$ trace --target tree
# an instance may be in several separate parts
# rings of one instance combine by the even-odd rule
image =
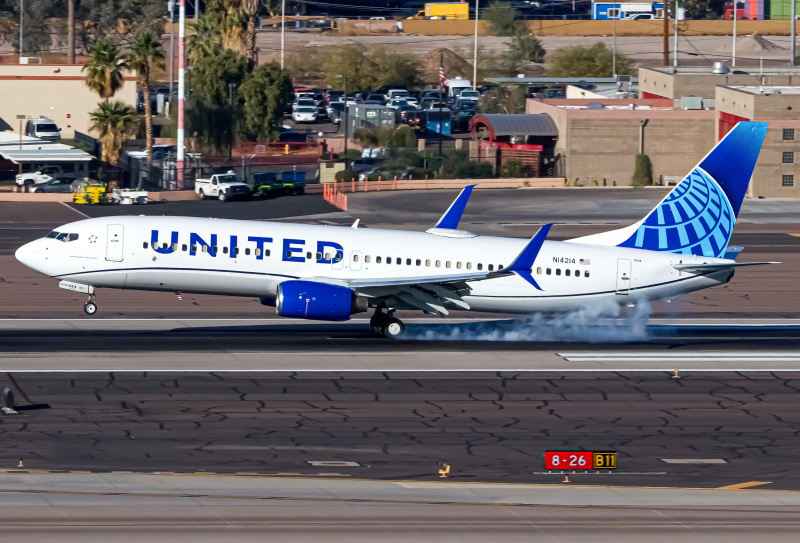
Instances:
[[[525,113],[526,101],[526,86],[520,85],[514,85],[510,86],[501,86],[493,89],[481,96],[478,106],[481,113],[503,113],[512,114]]]
[[[509,68],[512,73],[517,73],[522,71],[529,62],[539,63],[543,62],[545,57],[546,51],[536,36],[524,30],[518,30],[513,36],[509,50],[506,57],[509,64]]]
[[[652,164],[647,154],[637,154],[636,157],[634,173],[632,179],[632,186],[649,186],[653,185],[653,177]]]
[[[549,77],[611,77],[613,70],[612,65],[613,53],[603,43],[599,42],[591,47],[579,46],[566,47],[558,49],[554,52],[546,72]],[[616,74],[631,74],[633,70],[632,61],[623,55],[616,54]]]
[[[131,45],[129,52],[123,57],[126,68],[136,71],[139,85],[144,98],[146,137],[147,173],[148,180],[152,166],[152,116],[150,94],[150,81],[153,68],[163,69],[165,65],[164,52],[160,42],[155,39],[150,32],[139,33]],[[139,191],[143,181],[140,179]]]
[[[261,6],[261,0],[242,0],[242,8],[247,17],[247,26],[245,35],[246,49],[248,60],[251,66],[255,65],[256,45],[256,33],[255,20]]]
[[[95,43],[90,52],[89,58],[81,70],[85,72],[85,84],[107,102],[124,84],[124,62],[120,56],[119,47],[107,40],[102,40]]]
[[[230,104],[231,84],[237,89],[240,88],[247,72],[247,61],[230,49],[224,49],[219,55],[200,59],[193,67],[191,75],[191,91],[194,96],[210,105],[216,105],[220,106]]]
[[[365,46],[358,44],[346,44],[336,48],[327,65],[326,76],[326,83],[336,89],[342,88],[342,78],[337,76],[342,75],[346,76],[348,89],[355,89],[366,90],[374,88],[377,69],[372,60],[368,55]]]
[[[243,83],[240,90],[240,95],[244,102],[243,111],[243,128],[247,136],[258,141],[265,141],[277,139],[280,133],[285,105],[291,98],[293,89],[291,80],[287,71],[281,69],[279,64],[274,62],[257,66],[252,73]]]
[[[246,33],[248,21],[248,16],[242,4],[244,0],[208,0],[206,3],[206,14],[210,17],[214,19],[219,30],[223,48],[231,50],[243,56],[247,56],[247,38]]]
[[[483,12],[483,18],[488,21],[490,32],[496,36],[512,36],[518,28],[519,24],[517,20],[517,12],[511,3],[498,0],[494,0]]]
[[[202,59],[220,54],[223,49],[221,35],[216,19],[207,15],[203,14],[199,16],[197,23],[191,22],[195,31],[193,35],[188,36],[186,40],[190,63],[194,66]]]
[[[114,42],[126,42],[129,38],[141,32],[149,31],[158,36],[163,32],[164,22],[167,15],[166,3],[162,0],[79,0],[76,4],[75,15],[77,36],[85,49],[91,49],[95,42],[103,40],[110,40]],[[54,4],[61,5],[60,1]],[[27,6],[28,0],[24,0]]]
[[[371,56],[372,61],[376,67],[377,71],[375,78],[375,87],[380,87],[386,85],[401,85],[409,88],[418,87],[421,83],[421,76],[419,68],[419,60],[406,53],[396,53],[391,51],[384,47],[376,48]]]
[[[101,160],[106,161],[114,167],[117,163],[121,150],[128,136],[139,124],[139,117],[134,108],[120,101],[106,102],[98,103],[98,109],[90,113],[90,130],[98,134],[98,139],[102,146]]]

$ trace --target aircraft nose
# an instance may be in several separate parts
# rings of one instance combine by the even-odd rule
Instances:
[[[42,262],[42,256],[40,252],[36,247],[36,242],[30,242],[17,249],[15,256],[18,261],[27,266],[32,267],[36,264]]]

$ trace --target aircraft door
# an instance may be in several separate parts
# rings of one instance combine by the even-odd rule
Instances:
[[[351,251],[350,267],[351,271],[357,271],[361,270],[362,264],[363,254],[359,251]]]
[[[618,259],[616,290],[616,294],[624,295],[629,293],[631,285],[631,260],[627,259]]]
[[[107,226],[107,237],[106,260],[110,261],[119,262],[123,260],[124,232],[123,225],[115,224],[111,224]]]

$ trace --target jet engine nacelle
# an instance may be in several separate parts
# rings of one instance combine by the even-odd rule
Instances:
[[[343,321],[348,320],[352,314],[368,310],[368,298],[358,296],[350,289],[345,287],[301,280],[291,280],[280,283],[277,290],[276,310],[278,314],[285,317],[334,321]]]

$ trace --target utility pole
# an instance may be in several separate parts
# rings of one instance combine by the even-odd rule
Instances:
[[[178,78],[178,108],[177,131],[177,155],[176,166],[177,190],[183,190],[184,186],[185,133],[184,121],[185,101],[185,51],[184,47],[185,37],[185,4],[186,0],[180,0],[179,7],[179,54],[178,65],[179,69]]]
[[[478,44],[478,32],[479,10],[479,4],[480,0],[475,0],[475,14],[474,37],[473,66],[473,73],[472,90],[476,90],[477,80],[477,66]]]
[[[285,0],[282,0],[281,7],[281,43],[280,64],[282,71],[284,68],[284,60],[285,38]]]
[[[670,62],[669,55],[669,27],[668,4],[668,0],[664,0],[663,5],[663,66],[669,66]]]
[[[23,33],[24,11],[24,0],[20,0],[20,17],[19,40],[19,63],[22,64],[23,52]]]
[[[68,0],[68,18],[67,23],[68,27],[67,29],[68,33],[67,40],[67,53],[68,57],[67,62],[70,66],[75,64],[75,42],[74,33],[75,19],[74,12],[75,0]]]
[[[738,2],[737,0],[733,0],[733,27],[732,50],[732,66],[736,66],[736,44],[737,22],[737,8]],[[794,5],[794,0],[792,0],[792,5]]]
[[[678,0],[675,0],[674,26],[674,47],[673,66],[677,68],[678,62],[678,30],[679,32],[678,24],[679,20],[678,13]]]
[[[792,45],[789,49],[789,54],[793,56],[789,60],[789,66],[794,66],[795,63],[794,60],[797,55],[797,45],[795,44],[795,40],[797,36],[795,36],[795,26],[797,23],[797,0],[789,0],[792,4],[792,28],[790,32],[792,39]]]
[[[346,74],[342,74],[343,80],[344,104],[344,149],[343,153],[347,158],[348,142],[348,110],[349,108],[347,100],[347,78]]]
[[[442,147],[443,127],[444,123],[443,118],[443,105],[445,84],[440,75],[440,87],[439,102],[438,137],[438,153],[441,161],[442,155]],[[443,50],[440,54],[440,70],[444,69],[443,68]]]
[[[171,100],[173,92],[174,80],[174,68],[173,64],[174,60],[174,17],[173,17],[175,1],[173,0],[169,0],[168,5],[170,29],[170,35],[169,80],[169,95]]]

